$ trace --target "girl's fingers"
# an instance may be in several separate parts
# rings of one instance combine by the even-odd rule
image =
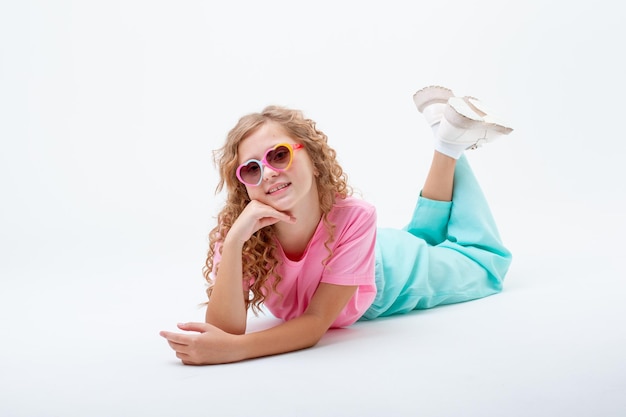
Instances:
[[[185,323],[178,323],[178,327],[182,330],[188,331],[203,332],[207,331],[211,326],[210,324],[197,322],[189,322]]]
[[[280,221],[279,219],[271,217],[266,217],[265,218],[261,218],[258,222],[260,227],[259,228],[259,229],[265,227],[275,224]]]
[[[274,209],[268,206],[269,210],[265,213],[258,213],[263,217],[259,217],[259,223],[264,219],[273,219],[275,220],[272,224],[282,221],[289,223],[296,223],[296,218],[286,213],[281,212]]]
[[[184,345],[169,341],[168,342],[168,343],[172,349],[179,353],[184,353],[188,347],[187,345]]]
[[[285,214],[285,217],[283,221],[290,223],[294,223],[296,222],[296,218],[292,216]]]
[[[281,221],[291,222],[293,218],[294,222],[295,218],[286,213],[279,211],[268,205],[260,202],[256,200],[252,200],[244,210],[249,209],[256,213],[256,217],[259,219],[266,217],[271,217]]]
[[[233,237],[238,235],[238,239],[244,242],[248,240],[252,234],[262,228],[275,224],[280,221],[291,223],[295,223],[296,219],[288,214],[279,211],[266,204],[253,199],[245,208],[233,225],[229,233],[234,233]]]
[[[187,364],[191,363],[191,359],[189,355],[185,353],[179,352],[177,350],[176,357],[179,359],[185,364]]]
[[[168,340],[168,342],[173,343],[180,345],[186,346],[189,345],[190,340],[188,335],[183,334],[164,331],[161,331],[159,334]]]

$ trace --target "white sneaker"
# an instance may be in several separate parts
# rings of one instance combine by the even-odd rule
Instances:
[[[419,112],[423,114],[427,122],[431,127],[440,122],[445,108],[449,98],[454,96],[453,92],[449,89],[441,86],[428,86],[416,92],[413,96],[413,100]]]
[[[474,149],[480,146],[484,143],[490,142],[503,135],[507,135],[514,130],[507,126],[493,115],[482,102],[473,97],[450,97],[444,109],[443,113],[437,133],[437,137],[444,142],[459,144],[468,144],[467,149]]]

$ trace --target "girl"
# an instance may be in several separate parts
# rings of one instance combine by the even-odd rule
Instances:
[[[412,217],[404,230],[377,229],[375,209],[369,204],[353,197],[333,149],[328,146],[326,135],[298,111],[271,106],[261,112],[244,116],[229,133],[225,145],[215,154],[221,178],[216,191],[227,189],[227,201],[211,234],[204,274],[209,284],[205,323],[178,324],[181,330],[195,333],[160,332],[183,363],[196,365],[226,363],[313,347],[329,328],[347,326],[357,321],[480,298],[499,292],[511,260],[510,253],[502,244],[489,208],[462,152],[513,131],[496,120],[481,102],[472,97],[455,97],[449,89],[432,85],[419,91],[412,98],[435,132],[435,150],[431,166]],[[246,334],[247,310],[258,311],[262,304],[283,323],[266,330]]]

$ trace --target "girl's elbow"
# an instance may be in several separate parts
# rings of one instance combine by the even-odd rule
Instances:
[[[309,332],[309,337],[306,344],[306,348],[314,347],[316,345],[320,342],[329,329],[329,326],[328,326],[324,324],[320,323],[320,326],[315,329],[314,330]]]
[[[225,332],[235,335],[241,335],[246,333],[247,320],[245,315],[240,318],[234,318],[227,315],[221,314],[217,314],[213,312],[208,308],[205,314],[205,322],[214,326]]]
[[[246,326],[242,326],[244,327],[235,327],[231,329],[221,329],[224,331],[233,335],[242,335],[246,333]]]
[[[321,340],[324,334],[319,335],[315,334],[306,341],[304,348],[306,349],[311,348],[317,345]]]
[[[225,323],[218,322],[207,318],[205,322],[212,325],[227,333],[234,335],[241,335],[245,334],[247,329],[246,327],[246,323],[241,324]]]

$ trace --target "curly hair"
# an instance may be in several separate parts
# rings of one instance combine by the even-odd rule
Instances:
[[[210,300],[214,282],[212,272],[220,267],[213,262],[216,248],[224,239],[235,221],[250,201],[245,186],[239,182],[236,176],[236,169],[238,165],[238,145],[266,123],[275,123],[281,126],[287,135],[304,146],[317,172],[316,181],[323,221],[330,236],[324,244],[329,253],[324,262],[328,261],[332,255],[330,244],[334,239],[334,224],[327,218],[337,198],[344,198],[352,193],[352,189],[348,184],[346,175],[336,159],[336,152],[328,144],[328,138],[322,131],[318,130],[314,121],[305,117],[301,111],[278,106],[268,106],[259,113],[253,113],[243,116],[229,132],[224,146],[213,152],[214,162],[219,171],[220,179],[216,188],[216,195],[226,187],[227,195],[225,204],[217,217],[217,224],[209,234],[209,247],[203,271],[204,276],[208,284],[207,294]],[[256,315],[259,311],[269,291],[275,291],[282,278],[276,269],[280,262],[276,256],[277,246],[274,225],[261,228],[243,246],[242,266],[243,278],[250,286],[250,297],[245,300],[247,308],[251,308]],[[273,275],[274,279],[270,286],[269,281]]]

